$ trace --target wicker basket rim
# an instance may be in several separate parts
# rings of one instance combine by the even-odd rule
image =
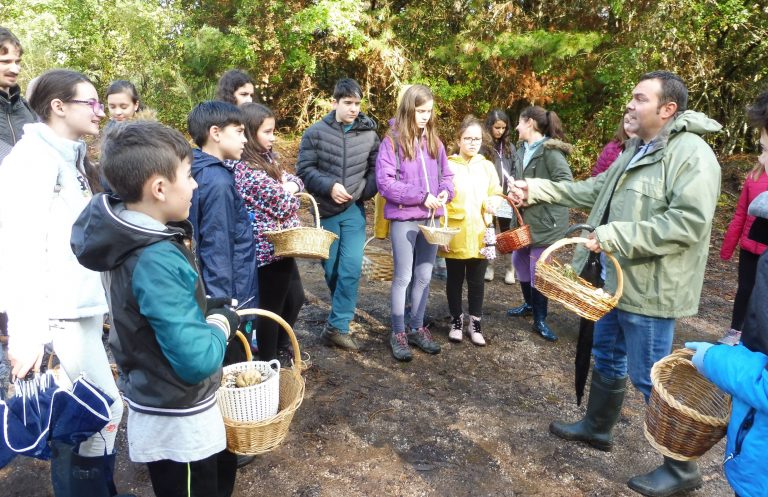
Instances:
[[[226,374],[227,368],[236,369],[235,366],[246,365],[255,365],[256,362],[263,362],[271,366],[268,368],[271,372],[267,378],[259,383],[258,384],[245,387],[231,387],[220,385],[219,389],[229,392],[231,391],[248,392],[255,390],[268,382],[276,380],[279,381],[280,365],[279,361],[275,359],[268,361],[246,361],[229,365],[224,367],[223,370]],[[278,368],[276,371],[271,367],[273,363],[277,363]],[[251,370],[256,368],[247,368]]]
[[[302,362],[300,347],[294,332],[292,328],[282,317],[275,313],[267,310],[256,308],[247,308],[243,309],[237,310],[237,314],[241,317],[254,315],[269,318],[277,322],[280,326],[289,336],[293,348],[294,358],[294,364],[292,368],[286,368],[292,371],[294,376],[301,377],[301,371],[305,369]]]
[[[320,223],[320,219],[318,206],[313,196],[305,192],[298,192],[293,195],[299,197],[308,198],[311,202],[313,208],[313,212],[316,225],[314,229],[322,229]],[[278,223],[278,229],[274,231],[264,231],[265,234],[287,231],[297,229],[295,228],[288,228],[284,230],[280,228],[280,226]]]
[[[303,402],[305,391],[305,382],[300,373],[291,375],[291,381],[295,381],[299,382],[299,389],[293,401],[273,416],[267,418],[260,421],[237,421],[223,416],[224,424],[228,426],[254,428],[265,427],[281,421],[285,418],[293,415]],[[299,372],[299,368],[292,367],[287,369],[295,369]]]

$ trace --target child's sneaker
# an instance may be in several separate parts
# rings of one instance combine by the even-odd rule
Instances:
[[[428,328],[423,326],[424,327],[419,328],[407,333],[407,340],[410,345],[416,346],[426,353],[433,354],[438,354],[441,350],[440,345],[434,341]]]
[[[486,342],[482,334],[481,329],[481,320],[473,316],[471,317],[470,326],[468,332],[471,341],[474,345],[481,346],[485,346]]]
[[[739,344],[741,335],[741,331],[733,329],[729,329],[723,337],[718,340],[718,342],[727,345],[734,346]]]
[[[412,353],[409,347],[407,338],[405,332],[391,333],[390,342],[393,356],[400,361],[407,362],[412,359]]]
[[[458,343],[462,341],[463,337],[463,326],[464,328],[463,314],[456,317],[452,317],[451,328],[448,335],[450,341]]]

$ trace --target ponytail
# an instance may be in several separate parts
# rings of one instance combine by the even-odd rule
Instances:
[[[549,111],[539,106],[526,107],[521,113],[519,117],[533,120],[535,129],[546,136],[560,140],[565,140],[565,135],[561,120],[555,111]]]

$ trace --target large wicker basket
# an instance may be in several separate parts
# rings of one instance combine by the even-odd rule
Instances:
[[[731,398],[698,372],[690,361],[694,351],[687,349],[680,349],[657,362],[652,368],[651,379],[653,385],[644,425],[644,433],[651,445],[663,455],[677,460],[688,461],[697,459],[711,448],[725,435],[730,415]]]
[[[535,288],[547,297],[560,303],[581,317],[589,320],[596,321],[616,306],[623,292],[623,273],[616,259],[609,252],[602,253],[615,265],[617,276],[617,288],[613,295],[596,291],[599,290],[587,281],[577,276],[571,278],[563,274],[563,265],[555,259],[550,257],[555,250],[567,245],[588,242],[587,238],[566,238],[557,241],[546,249],[541,255],[536,264],[535,273]]]
[[[519,249],[529,246],[532,242],[531,234],[529,225],[525,225],[519,211],[512,201],[508,196],[501,194],[497,194],[506,200],[512,208],[516,216],[518,222],[518,226],[503,232],[500,231],[496,236],[496,251],[501,254],[507,254]],[[498,229],[498,219],[496,222]]]
[[[380,247],[369,245],[376,237],[370,237],[364,244],[363,252],[362,273],[368,280],[385,281],[392,281],[394,272],[394,265],[392,251]]]
[[[241,455],[253,455],[262,454],[273,450],[281,444],[286,436],[291,422],[296,411],[303,401],[305,390],[305,382],[301,374],[304,369],[298,342],[290,325],[278,315],[272,312],[260,309],[245,309],[237,311],[240,316],[258,315],[275,320],[289,336],[294,352],[294,362],[293,367],[281,370],[279,385],[279,410],[276,415],[258,422],[240,422],[224,417],[228,450]]]
[[[287,257],[294,257],[316,259],[328,259],[331,244],[339,237],[335,234],[320,227],[320,218],[317,204],[313,197],[306,193],[300,192],[295,195],[310,199],[312,205],[316,223],[316,227],[297,227],[274,231],[265,231],[265,235],[274,246],[276,256]]]
[[[443,217],[444,221],[444,225],[442,226],[435,222],[434,215],[434,211],[431,211],[431,216],[429,222],[425,225],[418,225],[421,231],[428,243],[443,246],[448,245],[451,240],[460,230],[459,228],[449,228],[447,225],[447,216]]]

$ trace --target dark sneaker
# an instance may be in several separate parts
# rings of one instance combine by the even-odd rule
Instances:
[[[326,324],[320,336],[329,345],[334,345],[341,348],[354,351],[358,351],[359,347],[355,340],[351,336],[348,332],[344,333],[332,326]]]
[[[426,353],[433,354],[438,354],[441,350],[440,345],[434,341],[428,328],[426,327],[422,327],[407,333],[407,338],[408,344],[416,346]]]
[[[401,332],[392,334],[390,338],[390,343],[393,355],[397,360],[405,362],[411,361],[412,357],[412,353],[409,347],[405,332]]]

